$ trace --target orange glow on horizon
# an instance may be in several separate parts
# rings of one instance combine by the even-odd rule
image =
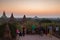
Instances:
[[[57,2],[53,0],[49,1],[44,1],[38,0],[40,1],[34,0],[22,0],[24,1],[20,0],[19,1],[17,0],[13,1],[15,0],[8,0],[10,1],[4,0],[2,1],[0,1],[0,12],[6,11],[7,14],[8,12],[8,14],[13,12],[14,14],[18,14],[22,15],[20,14],[25,15],[23,14],[30,15],[38,15],[36,16],[41,15],[60,15],[60,2],[58,0]]]

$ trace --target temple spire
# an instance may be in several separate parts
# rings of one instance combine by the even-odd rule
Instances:
[[[13,13],[12,13],[10,18],[14,18]]]
[[[26,15],[24,15],[22,21],[23,23],[26,22]]]
[[[10,22],[14,22],[15,20],[14,15],[13,17],[13,13],[12,12],[9,20]]]
[[[26,19],[26,16],[24,14],[23,19]]]
[[[5,11],[3,11],[3,15],[0,17],[6,19],[7,17],[5,13]]]
[[[6,16],[5,11],[3,11],[3,16]]]

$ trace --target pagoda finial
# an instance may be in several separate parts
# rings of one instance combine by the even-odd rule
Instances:
[[[11,14],[10,20],[8,21],[12,22],[16,20],[15,19],[13,15],[13,11]]]
[[[26,20],[26,15],[24,15],[22,21],[23,22],[27,21]]]
[[[3,15],[5,16],[5,11],[3,11]]]
[[[26,16],[24,14],[23,19],[26,19]]]
[[[12,11],[11,18],[14,18],[13,13]]]
[[[0,17],[6,19],[7,17],[5,13],[5,11],[3,11],[3,15]]]

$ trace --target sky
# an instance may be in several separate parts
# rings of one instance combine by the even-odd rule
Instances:
[[[60,17],[60,0],[0,0],[0,17],[2,15],[3,11],[5,11],[7,16],[9,17],[11,15],[12,11],[15,17],[19,17],[25,15],[28,17],[32,17],[36,16],[41,17],[48,17],[46,18],[51,17]]]

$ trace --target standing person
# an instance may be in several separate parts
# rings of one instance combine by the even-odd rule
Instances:
[[[23,36],[25,36],[25,27],[22,28],[23,31],[22,32]]]
[[[20,26],[19,28],[20,34],[19,32],[19,36],[22,36],[22,26]]]
[[[44,31],[42,26],[40,24],[38,31],[39,29],[39,33],[42,37],[43,35],[43,31]]]
[[[44,30],[42,26],[41,27],[41,36],[43,36],[43,34]]]
[[[20,32],[17,28],[16,30],[16,34],[17,34],[16,38],[18,39],[15,40],[19,40],[19,34]]]
[[[36,29],[35,25],[32,25],[32,33],[34,34],[35,33],[35,29]]]
[[[48,27],[49,31],[50,37],[52,37],[52,25],[51,25]]]
[[[37,34],[39,34],[39,29],[40,28],[36,27],[35,32]]]
[[[49,30],[47,26],[46,27],[45,32],[46,36],[49,32]]]
[[[20,30],[19,36],[22,36],[22,32]]]
[[[57,25],[56,27],[55,31],[56,29],[56,34],[59,34],[59,27]]]

